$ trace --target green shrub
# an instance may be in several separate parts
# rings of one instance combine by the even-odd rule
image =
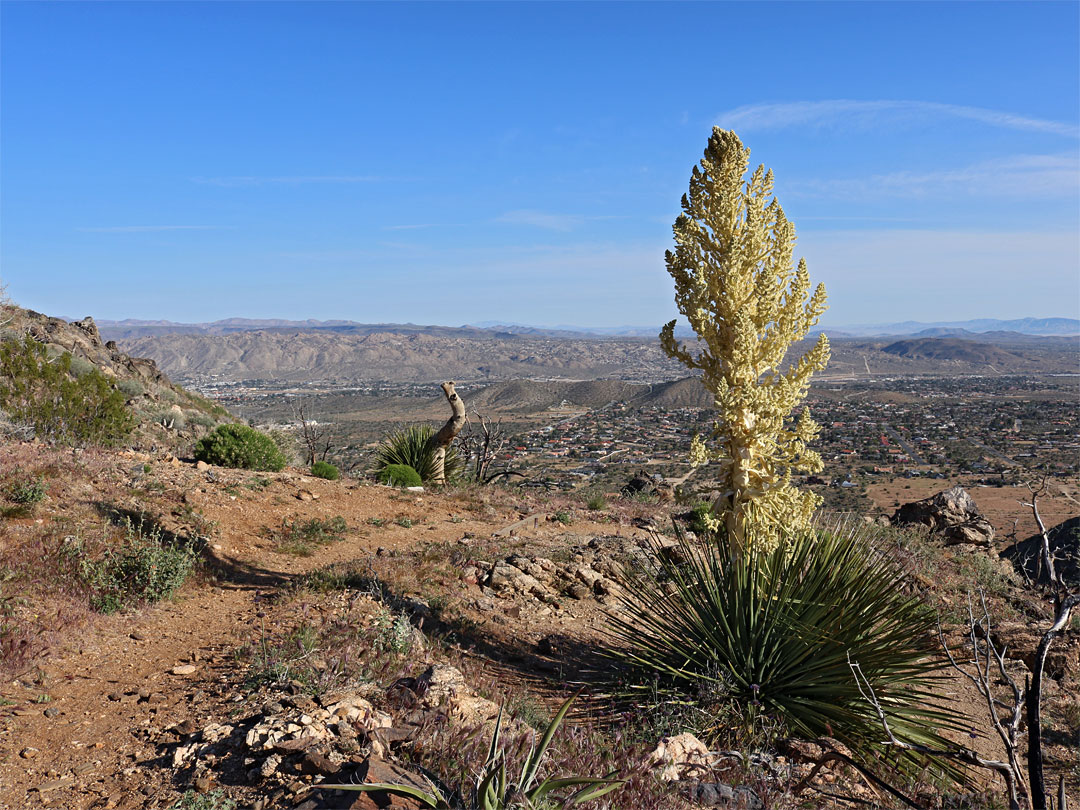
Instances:
[[[218,425],[216,429],[195,443],[194,454],[196,459],[220,466],[261,471],[278,471],[286,467],[287,461],[271,437],[253,428],[239,424]]]
[[[338,480],[340,476],[339,468],[330,463],[323,461],[318,461],[311,465],[310,471],[311,475],[322,479],[331,480]]]
[[[192,543],[174,543],[166,541],[163,530],[158,526],[140,522],[136,524],[129,519],[125,520],[125,535],[119,546],[108,546],[99,559],[86,558],[81,544],[77,544],[70,550],[78,556],[81,579],[91,590],[91,606],[102,612],[111,613],[144,602],[156,602],[168,597],[183,584],[196,562],[198,554]]]
[[[215,426],[216,422],[213,418],[206,414],[198,411],[193,411],[188,413],[188,420],[190,424],[205,428],[211,428]]]
[[[435,433],[434,429],[427,425],[405,427],[387,436],[377,450],[373,471],[377,473],[389,465],[405,465],[411,467],[420,477],[422,483],[433,479],[435,472],[434,449],[431,445],[431,440]],[[460,473],[463,467],[462,460],[453,445],[446,451],[444,463],[444,474],[447,481],[453,481]]]
[[[707,536],[711,534],[710,521],[713,517],[713,512],[711,504],[705,502],[701,502],[694,505],[691,510],[687,524],[689,529],[699,536]]]
[[[403,487],[422,486],[422,480],[418,472],[409,465],[399,464],[388,464],[377,472],[377,481],[393,486]]]
[[[207,793],[199,793],[194,790],[187,790],[180,799],[170,806],[169,810],[234,810],[237,806],[235,801],[227,797],[223,790],[217,789]]]
[[[138,380],[131,378],[116,381],[116,388],[124,394],[129,399],[133,399],[142,396],[145,391],[144,386]]]
[[[70,367],[70,373],[77,378],[81,377],[94,371],[94,366],[91,362],[80,356],[72,356]]]
[[[771,551],[733,551],[723,538],[689,541],[679,531],[679,554],[656,555],[657,568],[628,575],[621,597],[625,611],[609,614],[615,640],[609,653],[624,662],[643,686],[627,688],[633,695],[657,688],[693,701],[710,694],[717,703],[698,706],[718,717],[735,703],[748,727],[764,717],[771,718],[789,734],[806,739],[833,735],[865,758],[879,754],[883,730],[873,707],[861,694],[850,665],[858,664],[879,698],[898,739],[940,747],[939,726],[960,728],[957,716],[942,707],[933,687],[939,665],[931,635],[937,621],[933,609],[906,590],[902,572],[858,531],[800,533]]]
[[[6,493],[8,498],[15,503],[23,506],[32,507],[43,501],[46,496],[48,487],[43,476],[33,477],[24,477],[11,483],[7,488]]]
[[[153,421],[167,429],[182,430],[186,427],[187,421],[183,411],[169,407],[159,411],[153,416]]]
[[[89,444],[112,446],[121,443],[134,430],[136,419],[125,407],[126,399],[99,370],[92,368],[76,377],[72,369],[73,357],[66,352],[51,358],[46,347],[27,336],[22,341],[8,340],[0,344],[0,407],[14,420],[30,423],[38,436],[66,444]]]
[[[315,518],[305,521],[296,521],[283,520],[280,528],[266,532],[278,551],[299,556],[311,556],[315,547],[343,540],[348,528],[345,518],[337,516],[326,520]]]
[[[595,493],[589,497],[586,504],[588,509],[595,511],[604,511],[607,507],[607,500],[603,493]]]

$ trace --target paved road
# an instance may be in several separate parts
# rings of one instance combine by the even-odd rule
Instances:
[[[893,428],[890,425],[883,423],[882,427],[889,435],[909,456],[916,465],[924,465],[925,463],[911,445]]]

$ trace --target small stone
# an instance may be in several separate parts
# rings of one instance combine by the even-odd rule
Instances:
[[[27,747],[20,752],[20,756],[25,759],[32,759],[38,756],[40,752],[39,749],[31,747]]]
[[[44,710],[44,716],[49,719],[52,719],[59,715],[60,711],[57,707],[50,707]]]
[[[67,779],[58,779],[43,783],[35,789],[41,793],[44,793],[63,788],[72,786],[76,783],[74,779],[69,778]]]
[[[188,664],[189,665],[181,665],[177,666],[172,669],[172,674],[182,676],[190,675],[196,672],[197,668],[196,666]]]
[[[142,632],[134,631],[129,634],[130,638],[134,640],[139,641],[145,640],[146,636]]]
[[[122,700],[123,695],[119,692],[112,692],[107,695],[107,699],[114,702]]]
[[[591,589],[580,583],[575,583],[567,589],[567,594],[574,599],[581,600],[588,598],[592,593]]]
[[[152,692],[148,689],[144,688],[139,690],[137,694],[140,701],[145,701],[150,699]]]
[[[204,461],[200,460],[196,464],[196,469],[199,471],[205,471],[209,469],[210,465]]]
[[[314,500],[318,497],[315,494],[308,490],[299,490],[296,497],[300,500],[305,502]]]

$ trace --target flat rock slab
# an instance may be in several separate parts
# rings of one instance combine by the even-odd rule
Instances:
[[[546,520],[546,516],[542,513],[536,513],[516,522],[495,531],[492,536],[501,537],[507,537],[528,530],[533,530],[539,527],[541,521]]]

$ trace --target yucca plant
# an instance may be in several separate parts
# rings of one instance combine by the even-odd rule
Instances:
[[[623,611],[608,615],[611,638],[609,654],[627,664],[632,673],[629,692],[661,689],[689,697],[712,693],[734,702],[749,717],[771,716],[796,737],[835,737],[868,760],[880,754],[883,730],[873,706],[863,698],[848,661],[857,662],[877,695],[897,738],[929,745],[941,745],[940,727],[960,728],[960,717],[942,706],[933,689],[939,665],[930,634],[936,623],[935,612],[907,590],[901,572],[863,533],[852,528],[807,531],[792,536],[772,550],[733,550],[722,537],[689,541],[677,528],[679,554],[656,555],[656,568],[630,574],[621,595]]]
[[[435,432],[430,425],[414,425],[405,427],[388,435],[377,448],[372,472],[377,474],[389,465],[404,465],[413,468],[425,483],[431,480],[435,475],[434,450],[431,440]],[[463,463],[453,444],[446,452],[444,466],[446,481],[453,481],[461,471]]]
[[[486,759],[472,794],[455,803],[447,791],[432,783],[430,792],[410,786],[381,783],[355,785],[339,784],[331,785],[323,784],[322,788],[364,792],[384,792],[414,799],[432,810],[551,810],[573,807],[603,796],[624,784],[614,772],[604,777],[548,777],[538,782],[539,769],[556,733],[574,700],[575,696],[566,701],[552,719],[537,745],[531,747],[517,779],[508,774],[507,756],[502,744],[502,709],[496,721]],[[569,795],[560,797],[555,794],[569,788],[574,789]]]

